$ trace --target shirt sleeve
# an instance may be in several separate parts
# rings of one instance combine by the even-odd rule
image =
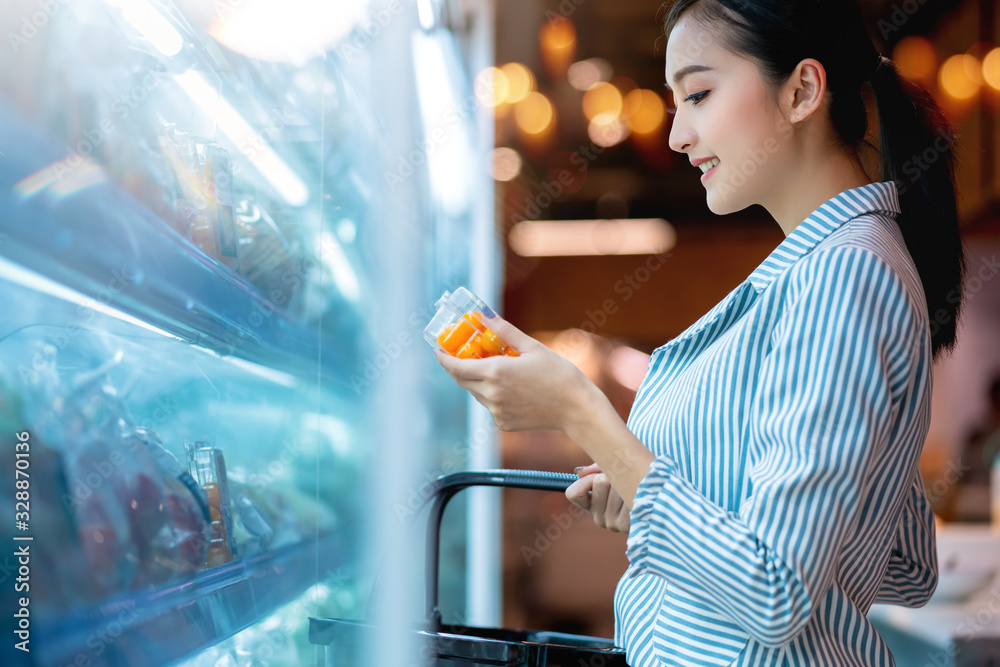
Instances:
[[[893,389],[908,372],[916,339],[912,305],[904,286],[891,268],[867,248],[838,247],[812,253],[789,269],[783,305],[772,332],[772,346],[762,362],[745,433],[751,492],[735,514],[716,505],[679,473],[676,463],[666,455],[656,458],[639,486],[633,506],[627,550],[631,575],[655,574],[715,605],[760,643],[771,648],[785,645],[803,629],[832,582],[841,545],[858,516],[866,483],[866,471],[874,455],[886,445],[894,412],[891,408]]]
[[[927,500],[921,475],[916,471],[897,529],[887,568],[874,602],[912,607],[920,607],[928,602],[937,585],[938,571],[934,517],[930,504]]]

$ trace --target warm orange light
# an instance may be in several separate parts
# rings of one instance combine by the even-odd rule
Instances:
[[[491,107],[496,107],[502,104],[510,95],[510,83],[505,73],[496,67],[487,67],[478,74],[475,80],[475,94],[482,104]]]
[[[505,101],[511,103],[517,103],[523,100],[534,90],[535,82],[533,74],[525,65],[515,62],[504,64],[500,69],[506,77],[508,82],[509,88]]]
[[[541,29],[539,35],[540,42],[543,49],[552,50],[562,50],[572,48],[576,45],[576,32],[575,27],[570,19],[561,15],[557,15],[547,22]]]
[[[575,57],[577,39],[576,30],[571,20],[563,15],[555,15],[539,30],[539,43],[542,64],[547,74],[553,78],[560,78],[564,76]]]
[[[601,114],[611,114],[615,119],[621,114],[623,107],[623,99],[620,91],[613,84],[601,82],[596,84],[584,93],[582,104],[584,114],[590,121]]]
[[[585,91],[597,83],[603,81],[607,81],[610,77],[612,73],[611,65],[605,60],[601,58],[591,58],[586,60],[574,63],[568,68],[568,78],[570,85],[581,91]]]
[[[626,76],[618,75],[610,79],[610,83],[616,87],[621,93],[623,97],[632,91],[639,88],[638,84],[633,80]]]
[[[1000,90],[1000,47],[996,47],[989,51],[983,59],[982,66],[982,77],[989,86],[996,90]]]
[[[933,81],[938,58],[934,46],[927,38],[920,36],[909,36],[900,40],[893,50],[892,59],[900,73],[911,80],[927,82]]]
[[[508,242],[512,250],[519,255],[527,257],[538,256],[563,256],[660,254],[670,251],[676,244],[676,231],[669,222],[662,218],[579,220],[524,220],[514,225],[508,235]]]
[[[665,105],[661,97],[651,90],[645,89],[636,89],[627,94],[624,101],[624,115],[628,118],[633,132],[641,134],[646,134],[654,132],[660,128],[664,122],[666,110]]]
[[[588,135],[593,143],[599,146],[607,148],[618,144],[628,138],[630,131],[629,125],[625,122],[609,113],[604,113],[595,117],[588,125]]]
[[[966,100],[976,95],[981,86],[981,65],[975,57],[968,54],[959,54],[949,57],[943,64],[938,74],[940,88],[956,100]]]
[[[550,126],[554,119],[554,110],[550,101],[542,94],[536,91],[530,93],[514,107],[515,119],[519,127],[525,132],[531,134],[540,134]]]

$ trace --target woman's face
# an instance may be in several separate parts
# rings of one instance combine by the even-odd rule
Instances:
[[[753,204],[764,204],[781,183],[786,164],[791,163],[787,150],[792,129],[776,107],[773,90],[765,83],[755,62],[725,49],[703,24],[684,15],[669,36],[666,54],[666,83],[672,90],[676,108],[669,139],[670,148],[686,155],[695,167],[709,158],[717,159],[719,164],[701,175],[709,209],[719,215],[739,211]]]

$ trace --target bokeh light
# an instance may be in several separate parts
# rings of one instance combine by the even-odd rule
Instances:
[[[577,38],[575,27],[570,19],[562,15],[555,15],[546,22],[539,32],[539,42],[542,63],[548,75],[553,78],[559,78],[566,74],[569,67],[575,58]]]
[[[942,64],[939,74],[939,85],[948,95],[958,100],[968,100],[977,94],[981,86],[981,65],[975,57],[968,54],[958,54],[950,57]]]
[[[644,89],[636,89],[627,94],[624,101],[624,114],[634,132],[642,134],[648,134],[656,131],[662,127],[666,113],[666,107],[663,99],[652,90]]]
[[[522,101],[534,90],[535,84],[534,74],[524,65],[516,62],[504,64],[500,69],[507,79],[509,88],[505,101],[513,104]]]
[[[597,145],[605,148],[617,145],[626,139],[630,133],[630,129],[627,123],[616,117],[613,117],[609,114],[599,114],[588,126],[588,135],[593,143]]]
[[[613,84],[601,82],[596,84],[585,92],[582,101],[583,112],[589,121],[602,114],[612,114],[615,119],[620,115],[623,109],[623,98],[621,92]]]
[[[494,179],[500,181],[505,182],[510,181],[520,175],[523,163],[520,154],[516,151],[507,147],[498,147],[492,151],[490,165],[490,172]]]
[[[554,119],[554,110],[550,101],[540,92],[532,91],[514,107],[515,120],[520,128],[525,132],[531,134],[538,134],[544,132],[552,123]]]
[[[616,87],[624,98],[627,94],[634,90],[639,88],[638,84],[632,79],[626,76],[619,75],[610,79],[610,83]]]
[[[905,37],[898,42],[892,53],[892,58],[899,72],[904,76],[909,79],[927,84],[933,82],[937,66],[938,58],[934,45],[926,37],[913,35]]]
[[[482,104],[491,107],[496,107],[504,103],[510,95],[510,83],[507,76],[501,69],[494,67],[486,67],[476,77],[474,90],[477,97]]]
[[[995,90],[1000,91],[1000,47],[996,47],[989,51],[983,59],[982,66],[982,76],[986,83]]]
[[[546,22],[539,32],[539,38],[543,49],[556,50],[561,50],[574,47],[576,43],[576,31],[575,27],[570,19],[561,15],[557,15]]]
[[[590,58],[572,64],[568,69],[568,80],[571,86],[580,91],[585,91],[600,82],[605,82],[609,80],[612,74],[612,68],[609,62],[602,58]]]

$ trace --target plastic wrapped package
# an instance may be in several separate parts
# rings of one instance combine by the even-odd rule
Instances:
[[[246,481],[253,478],[244,468],[234,468],[229,474],[229,483],[234,520],[234,533],[241,556],[245,557],[267,550],[299,542],[318,531],[322,533],[333,529],[336,524],[336,516],[327,505],[297,489],[292,482],[281,479],[271,479],[264,483],[256,479],[254,484]]]
[[[20,418],[40,450],[32,453],[33,518],[53,521],[45,530],[46,539],[35,546],[40,558],[58,562],[50,571],[63,573],[64,579],[50,587],[51,598],[41,591],[32,599],[40,604],[56,604],[56,596],[77,595],[70,603],[95,602],[126,590],[159,585],[202,569],[210,537],[206,498],[182,465],[162,446],[156,434],[135,426],[117,389],[108,379],[108,372],[123,360],[120,352],[92,371],[82,372],[62,381],[56,371],[56,349],[46,343],[35,348],[36,370],[21,376],[27,381],[26,404],[34,407]],[[61,489],[47,501],[42,489]],[[66,559],[66,553],[79,553],[83,557]]]
[[[0,376],[0,431],[7,434],[28,432],[28,452],[30,457],[31,507],[28,534],[46,536],[32,544],[32,566],[47,576],[31,578],[29,591],[32,596],[32,613],[43,615],[79,607],[97,599],[91,583],[85,562],[79,558],[65,558],[66,554],[77,549],[77,534],[73,516],[64,500],[69,497],[60,454],[48,445],[41,434],[31,430],[21,399],[13,390],[13,385]],[[16,508],[15,474],[0,475],[0,509],[10,518],[23,508]],[[10,521],[0,535],[9,544],[17,544],[13,539],[15,525]],[[14,448],[10,447],[4,459],[4,469],[14,470]],[[4,595],[16,595],[15,586],[5,587]]]
[[[40,344],[35,358],[44,361],[30,378],[27,404],[33,406],[34,414],[28,415],[29,425],[60,455],[68,491],[66,502],[73,517],[77,535],[77,547],[83,554],[95,594],[102,598],[129,588],[139,554],[132,540],[127,513],[116,492],[118,468],[128,455],[122,447],[111,401],[113,389],[103,383],[106,371],[121,361],[118,355],[93,371],[79,374],[70,382],[63,384],[57,373],[57,351],[50,344]]]
[[[209,546],[209,529],[210,517],[208,500],[204,491],[175,457],[163,447],[155,433],[137,428],[131,437],[142,445],[144,469],[157,472],[153,485],[145,484],[146,488],[154,490],[146,498],[146,511],[138,511],[143,501],[129,502],[129,507],[136,509],[130,514],[131,524],[140,552],[139,566],[133,588],[162,583],[178,577],[192,574],[203,567]],[[135,493],[143,493],[142,484],[135,488]],[[153,505],[154,498],[159,504]]]

